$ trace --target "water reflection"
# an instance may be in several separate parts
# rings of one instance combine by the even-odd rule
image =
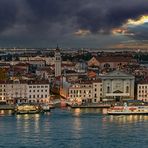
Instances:
[[[11,115],[12,115],[13,111],[11,110],[0,110],[0,116]]]
[[[38,133],[39,131],[39,126],[40,114],[28,115],[30,114],[25,114],[23,115],[16,115],[17,123],[17,129],[19,132],[20,128],[24,134],[23,136],[26,137],[28,137],[30,132],[32,131],[30,130],[34,130],[34,132]]]
[[[72,112],[74,116],[79,116],[83,114],[97,114],[100,115],[98,114],[102,115],[100,114],[106,115],[107,113],[107,108],[101,108],[103,109],[97,108],[77,108],[75,109],[71,109]]]
[[[144,115],[126,115],[128,116],[124,115],[120,115],[122,116],[110,116],[109,120],[110,118],[110,122],[116,122],[120,124],[131,123],[133,123],[141,121],[145,121],[146,120],[147,121],[148,120],[148,116]]]
[[[80,116],[81,112],[81,109],[80,108],[76,108],[74,111],[74,115],[76,116]]]

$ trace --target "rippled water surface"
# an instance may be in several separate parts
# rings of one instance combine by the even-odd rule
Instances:
[[[8,112],[0,111],[0,148],[148,148],[148,116],[114,116],[102,115],[100,110],[92,109],[82,109],[84,110],[77,109],[73,110],[69,109],[60,110],[62,109],[56,109],[51,111],[51,113],[44,114],[28,115],[11,115],[9,110]],[[103,109],[103,113],[107,112]]]

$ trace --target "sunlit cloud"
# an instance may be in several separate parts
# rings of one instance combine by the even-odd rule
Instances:
[[[141,16],[139,19],[133,20],[135,19],[128,19],[127,24],[128,25],[141,25],[148,22],[148,15],[143,15],[145,16]]]
[[[127,36],[125,35],[132,36],[134,35],[134,33],[128,31],[128,28],[124,27],[126,28],[120,27],[122,28],[115,28],[112,30],[112,34],[115,35],[124,35]]]
[[[90,34],[90,31],[88,30],[84,30],[80,29],[74,33],[74,35],[79,36],[85,36]]]

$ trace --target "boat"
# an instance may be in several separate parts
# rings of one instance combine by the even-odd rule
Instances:
[[[48,104],[40,104],[41,107],[44,112],[49,112],[50,110],[50,105]]]
[[[148,115],[148,106],[127,106],[126,102],[124,105],[125,106],[116,106],[109,108],[107,113],[110,115]]]
[[[43,109],[41,108],[42,107],[36,104],[32,104],[24,103],[22,104],[17,104],[15,108],[14,113],[19,114],[35,114],[43,112]]]

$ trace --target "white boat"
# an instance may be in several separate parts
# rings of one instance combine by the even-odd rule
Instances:
[[[126,102],[124,105],[125,106],[115,106],[110,108],[107,113],[110,115],[146,115],[147,114],[148,116],[148,106],[127,106]]]
[[[50,105],[48,104],[40,104],[40,105],[44,112],[49,112],[50,110]]]

